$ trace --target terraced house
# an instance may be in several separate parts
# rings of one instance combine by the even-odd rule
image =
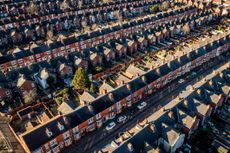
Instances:
[[[166,61],[157,67],[153,67],[143,74],[142,75],[138,75],[126,83],[122,83],[118,86],[110,91],[104,93],[100,96],[92,99],[88,104],[80,107],[68,114],[57,116],[49,121],[37,126],[31,130],[22,133],[17,136],[24,148],[28,152],[52,152],[50,151],[59,152],[64,147],[66,147],[78,140],[86,133],[94,130],[99,127],[108,120],[114,118],[118,114],[122,112],[126,109],[152,93],[156,90],[161,88],[178,77],[215,58],[229,50],[230,46],[230,42],[229,33],[221,33],[223,34],[214,35],[210,38],[207,38],[201,42],[193,44],[192,47],[186,48],[180,56],[176,57],[170,61]],[[181,99],[186,99],[179,107],[181,114],[186,113],[188,109],[194,111],[201,125],[203,124],[205,119],[219,106],[229,97],[229,89],[225,82],[229,82],[229,70],[225,71],[219,76],[215,77],[215,81],[213,80],[206,89],[200,88],[190,94],[184,93],[180,95]],[[188,133],[196,129],[198,120],[193,123],[196,125],[185,125],[182,130]],[[216,94],[223,94],[223,98],[214,96]],[[194,118],[194,114],[190,114],[189,118]],[[170,124],[163,127],[166,128],[170,128]],[[39,134],[39,141],[35,134]],[[184,136],[179,134],[182,140]],[[207,98],[210,94],[211,100]],[[159,140],[161,144],[164,141]],[[169,112],[169,117],[172,115]],[[174,150],[173,145],[171,150]]]
[[[202,126],[203,122],[207,119],[211,113],[215,113],[211,103],[215,103],[216,100],[213,99],[209,101],[205,100],[208,98],[211,98],[211,95],[206,95],[202,92],[199,99],[197,96],[201,89],[207,89],[206,84],[213,80],[215,83],[222,74],[229,74],[229,68],[226,67],[216,73],[212,73],[205,77],[205,79],[198,82],[186,89],[174,99],[157,111],[147,118],[147,122],[143,124],[138,123],[137,125],[130,130],[126,132],[122,135],[109,142],[99,151],[100,153],[109,152],[117,153],[124,152],[128,153],[137,152],[176,152],[183,145],[184,141],[190,137],[199,126]],[[224,90],[222,90],[220,95],[225,96],[225,97],[229,95],[229,82],[228,84],[229,77],[226,77],[220,81],[219,87],[222,88],[228,87]],[[213,90],[213,94],[214,93],[220,92],[220,90]],[[219,105],[218,108],[222,108]],[[223,93],[227,92],[228,94]]]
[[[0,65],[3,72],[6,72],[13,69],[29,65],[40,61],[49,60],[58,56],[62,56],[67,57],[67,55],[73,52],[81,52],[85,49],[94,47],[100,43],[108,43],[108,45],[115,49],[117,53],[117,57],[124,56],[126,55],[126,51],[130,52],[130,53],[136,50],[136,48],[140,49],[147,47],[149,39],[147,39],[148,36],[145,29],[155,27],[157,28],[151,30],[151,35],[155,35],[157,42],[173,34],[175,30],[181,27],[172,27],[176,24],[182,24],[187,21],[188,23],[188,15],[198,24],[196,25],[201,25],[202,23],[215,18],[215,16],[210,14],[209,10],[205,9],[197,11],[197,8],[190,6],[186,6],[177,10],[172,10],[168,12],[163,12],[156,15],[137,20],[130,23],[112,26],[103,30],[91,32],[84,34],[76,36],[64,37],[66,36],[61,36],[55,41],[49,41],[44,43],[38,44],[34,43],[30,45],[27,48],[17,49],[14,54],[9,54],[1,56],[1,61]],[[168,26],[160,26],[164,23],[168,23]],[[210,16],[209,18],[204,16]]]

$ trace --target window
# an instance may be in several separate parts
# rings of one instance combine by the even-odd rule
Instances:
[[[79,134],[74,134],[74,138],[75,140],[79,140],[80,138],[80,134],[78,133]]]
[[[42,59],[42,60],[46,60],[47,59],[45,55]]]
[[[56,147],[57,144],[58,146],[56,139],[55,139],[51,141],[50,142],[50,147],[52,148]]]
[[[71,52],[75,52],[75,48],[71,48]]]
[[[52,131],[50,131],[47,127],[46,132],[47,136],[50,137],[53,135]]]
[[[91,118],[88,120],[88,124],[94,123],[93,122],[93,118]]]
[[[40,148],[38,149],[37,149],[32,153],[42,153],[42,149]]]
[[[58,127],[60,131],[64,130],[64,126],[59,122],[58,123]]]
[[[97,120],[101,118],[101,114],[100,113],[96,115],[96,118]]]
[[[126,100],[130,101],[131,99],[131,95],[127,97]]]
[[[76,128],[73,128],[73,133],[78,133],[79,131],[78,127],[74,127]]]
[[[45,148],[47,152],[49,149],[49,145],[47,144],[49,143],[45,144]]]
[[[6,95],[10,95],[10,91],[6,91]]]
[[[64,133],[63,136],[64,140],[68,139],[70,136],[69,132],[68,131]]]

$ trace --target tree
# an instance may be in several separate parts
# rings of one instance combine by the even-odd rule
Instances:
[[[150,13],[157,13],[159,10],[159,6],[158,5],[154,5],[150,7]]]
[[[36,90],[32,90],[24,94],[23,99],[24,99],[24,103],[31,103],[35,101],[36,101],[37,95],[37,94]]]
[[[90,88],[90,81],[88,76],[85,70],[81,67],[79,67],[75,73],[74,77],[72,81],[72,83],[75,89],[80,90],[85,90]]]
[[[98,90],[97,89],[93,82],[91,82],[90,89],[91,92],[94,93]]]

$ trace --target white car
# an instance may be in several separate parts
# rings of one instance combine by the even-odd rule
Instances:
[[[123,122],[128,118],[125,116],[119,116],[117,119],[118,124],[119,123]]]
[[[137,105],[138,109],[140,110],[144,108],[145,106],[146,108],[147,103],[145,102],[141,102],[141,103]]]
[[[115,122],[110,122],[106,127],[107,132],[108,131],[111,130],[116,126]]]
[[[186,80],[182,79],[181,79],[177,82],[180,83],[182,83]]]

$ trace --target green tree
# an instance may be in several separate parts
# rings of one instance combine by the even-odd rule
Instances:
[[[83,68],[79,67],[75,73],[74,77],[72,81],[72,83],[75,89],[80,90],[85,90],[90,88],[90,81],[88,76],[86,72]]]
[[[91,92],[94,93],[98,90],[97,89],[93,82],[91,82],[90,89]]]
[[[150,7],[150,12],[153,13],[157,13],[159,10],[159,6],[158,5],[154,5]]]

